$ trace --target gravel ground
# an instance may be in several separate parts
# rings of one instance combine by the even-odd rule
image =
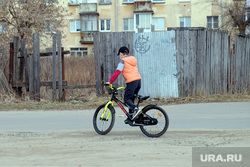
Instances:
[[[36,166],[53,167],[77,167],[81,166],[88,167],[115,167],[140,166],[149,167],[153,166],[188,167],[192,167],[192,147],[250,147],[250,130],[206,130],[202,131],[198,130],[192,131],[167,131],[161,138],[148,138],[139,131],[134,129],[130,131],[119,131],[115,130],[104,136],[99,135],[93,131],[68,131],[48,132],[44,131],[34,132],[0,132],[0,161],[1,167],[32,167]]]

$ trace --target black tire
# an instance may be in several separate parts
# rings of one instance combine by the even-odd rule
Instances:
[[[158,123],[155,125],[150,125],[140,126],[141,131],[147,136],[150,137],[159,137],[163,135],[167,130],[169,125],[169,119],[167,113],[161,108],[157,106],[148,106],[142,113],[142,117],[144,114],[144,116],[148,115],[153,118],[157,119]]]
[[[104,135],[110,132],[112,129],[114,125],[115,119],[115,111],[113,106],[111,105],[108,106],[107,111],[104,116],[103,118],[106,118],[108,115],[110,111],[111,113],[108,120],[104,119],[101,119],[101,117],[104,111],[105,107],[106,104],[102,104],[104,105],[99,106],[96,110],[93,117],[93,125],[96,132],[101,135]]]

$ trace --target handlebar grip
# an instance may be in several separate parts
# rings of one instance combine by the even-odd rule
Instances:
[[[110,86],[110,90],[111,88],[113,91],[113,87],[112,84],[105,84],[107,83],[103,84],[106,86]]]

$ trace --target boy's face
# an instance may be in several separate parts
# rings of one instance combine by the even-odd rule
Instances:
[[[119,55],[120,59],[121,59],[126,55],[120,52]]]

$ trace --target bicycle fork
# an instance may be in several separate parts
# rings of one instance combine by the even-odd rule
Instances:
[[[107,111],[108,106],[111,105],[113,106],[113,102],[112,101],[108,101],[110,102],[106,102],[108,103],[106,104],[102,115],[101,114],[101,119],[104,120],[103,118],[105,114]],[[109,118],[111,114],[111,111],[109,111],[108,115],[105,120],[107,121]]]

